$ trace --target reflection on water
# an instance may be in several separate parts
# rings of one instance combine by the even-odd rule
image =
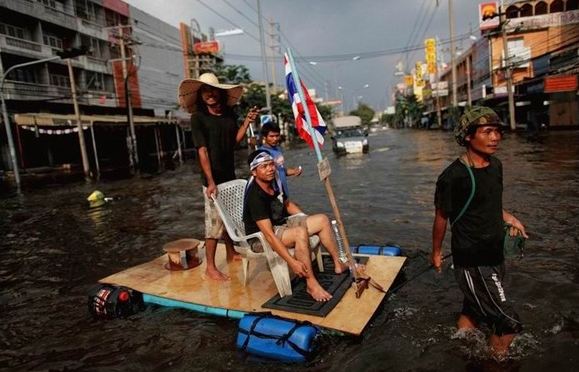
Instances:
[[[103,370],[201,369],[206,370],[296,370],[296,366],[257,361],[237,353],[234,344],[236,324],[232,321],[204,316],[181,310],[151,308],[128,319],[103,322],[89,319],[85,295],[98,279],[160,256],[162,244],[175,239],[203,236],[203,205],[199,175],[190,164],[156,177],[107,182],[96,185],[77,184],[34,190],[22,196],[0,200],[0,277],[1,283],[0,368],[8,370],[88,369]],[[505,169],[505,205],[526,223],[530,236],[525,259],[508,262],[512,296],[518,301],[518,310],[525,323],[525,333],[514,342],[512,359],[499,364],[486,358],[484,334],[457,335],[454,326],[461,299],[450,268],[439,274],[427,272],[388,298],[361,339],[324,336],[320,354],[307,366],[319,369],[390,370],[398,371],[415,370],[571,370],[576,366],[579,334],[579,273],[577,257],[579,212],[579,132],[544,133],[535,142],[523,137],[508,135],[499,154]],[[428,265],[435,181],[440,171],[460,153],[450,133],[389,130],[372,135],[369,155],[335,157],[329,148],[324,150],[332,165],[332,182],[351,243],[399,243],[410,258],[404,276],[411,277]],[[314,152],[301,145],[286,149],[286,162],[291,166],[303,165],[303,176],[289,178],[291,196],[308,212],[332,212],[318,175]],[[97,209],[88,209],[85,199],[96,187],[114,200]],[[238,176],[246,176],[244,150],[238,154]]]

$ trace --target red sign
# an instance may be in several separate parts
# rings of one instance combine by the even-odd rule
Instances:
[[[194,50],[195,54],[216,54],[220,51],[220,46],[218,41],[214,40],[215,41],[199,42],[194,44]]]
[[[564,92],[577,91],[578,87],[577,75],[561,75],[557,76],[550,76],[545,78],[544,91],[546,93],[553,93]]]

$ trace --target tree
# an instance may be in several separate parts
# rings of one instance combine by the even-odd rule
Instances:
[[[362,122],[362,125],[369,126],[372,119],[373,119],[375,112],[371,107],[363,103],[360,103],[357,109],[350,112],[350,115],[354,115],[360,117]]]
[[[243,65],[226,65],[221,63],[215,64],[214,71],[215,75],[216,75],[221,83],[234,84],[248,84],[252,82],[251,77],[249,71],[247,67]]]

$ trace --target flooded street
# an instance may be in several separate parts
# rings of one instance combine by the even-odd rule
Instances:
[[[0,199],[0,370],[91,370],[122,371],[175,370],[293,370],[309,367],[316,370],[463,371],[501,370],[518,371],[572,371],[579,365],[579,216],[579,131],[543,133],[532,141],[521,135],[507,135],[497,155],[504,164],[504,206],[524,223],[530,236],[524,258],[509,261],[507,268],[512,294],[526,329],[513,345],[512,359],[502,364],[487,361],[482,351],[484,339],[481,335],[457,336],[455,325],[462,298],[448,263],[441,275],[429,271],[389,297],[361,338],[322,336],[320,352],[306,366],[257,361],[235,351],[236,321],[196,314],[188,311],[153,307],[123,320],[93,321],[87,310],[87,292],[101,278],[160,256],[162,244],[179,238],[203,236],[203,205],[200,177],[191,164],[159,175],[93,184],[57,185],[26,191],[23,196]],[[429,264],[435,178],[461,152],[450,133],[434,131],[387,130],[370,135],[370,154],[335,158],[329,140],[324,151],[332,163],[332,181],[351,244],[393,242],[401,246],[408,258],[404,276],[411,277]],[[304,167],[303,176],[289,179],[292,196],[307,212],[332,212],[325,191],[317,176],[315,154],[304,145],[285,149],[286,165]],[[98,209],[89,209],[85,198],[96,188],[115,200]],[[245,149],[238,153],[238,176],[246,177]],[[447,233],[445,253],[450,252],[450,239]]]

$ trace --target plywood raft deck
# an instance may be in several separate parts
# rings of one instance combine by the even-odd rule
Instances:
[[[225,257],[225,247],[219,244],[216,261],[219,269],[231,277],[231,281],[221,282],[207,280],[204,275],[205,263],[195,268],[184,271],[169,271],[163,267],[169,261],[165,255],[149,262],[128,269],[100,280],[100,282],[128,287],[146,294],[189,303],[250,313],[267,311],[284,318],[310,322],[322,327],[356,335],[360,334],[386,295],[372,288],[366,289],[360,299],[356,299],[354,291],[351,287],[332,311],[325,318],[276,310],[265,309],[260,306],[275,295],[277,291],[265,259],[254,260],[250,262],[247,286],[243,288],[241,260],[227,263]],[[386,289],[390,287],[405,261],[405,257],[370,256],[366,270],[369,275]],[[204,258],[203,251],[199,255]]]

